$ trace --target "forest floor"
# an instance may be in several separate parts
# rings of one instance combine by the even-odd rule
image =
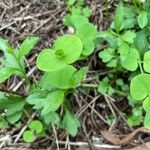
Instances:
[[[64,131],[56,130],[57,134],[53,133],[45,138],[36,140],[32,145],[24,143],[21,137],[23,132],[27,127],[26,120],[24,120],[21,128],[16,130],[15,126],[8,130],[0,130],[0,149],[9,150],[29,150],[34,149],[45,150],[43,149],[53,150],[58,149],[56,146],[56,142],[58,142],[61,150],[65,149],[67,147],[72,150],[92,150],[96,149],[100,150],[117,149],[125,149],[140,145],[140,143],[144,143],[149,140],[149,137],[143,133],[143,128],[139,128],[136,130],[128,126],[127,122],[122,114],[130,109],[126,101],[121,101],[121,97],[106,97],[99,95],[95,87],[92,89],[78,88],[79,93],[72,96],[71,99],[71,103],[73,110],[80,119],[81,121],[81,128],[78,134],[75,138],[69,138]],[[38,54],[42,49],[50,47],[53,43],[54,39],[61,35],[68,32],[68,30],[62,23],[62,19],[66,12],[65,0],[0,0],[0,36],[7,40],[15,46],[19,44],[25,37],[35,35],[40,37],[40,41],[30,54],[25,60],[28,73],[35,83],[42,73],[35,67],[36,58]],[[115,9],[118,3],[118,0],[108,0],[108,15],[107,13],[105,0],[89,0],[85,3],[92,9],[92,15],[90,19],[97,27],[100,31],[104,30],[109,26],[114,14]],[[89,66],[89,70],[86,80],[96,84],[97,82],[95,75],[105,74],[109,73],[106,69],[100,68],[98,61],[97,54],[95,51],[95,54],[85,61],[78,65],[83,65],[83,63]],[[17,91],[26,92],[25,83],[15,76],[6,82],[5,86],[9,89]],[[116,118],[112,125],[108,125],[106,119],[105,119],[108,114],[112,114]],[[139,150],[148,149],[150,145],[143,144],[145,146],[135,148],[136,150],[139,148]],[[115,135],[112,134],[108,131],[113,131]],[[119,139],[117,135],[123,136]],[[101,132],[105,129],[105,132]],[[134,136],[138,134],[138,136]]]

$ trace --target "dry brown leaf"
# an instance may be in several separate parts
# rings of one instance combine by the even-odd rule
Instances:
[[[102,136],[103,134],[104,139],[111,143],[115,145],[126,145],[130,143],[139,132],[146,133],[150,134],[150,130],[146,128],[142,127],[140,128],[139,128],[133,131],[132,133],[120,136],[121,135],[117,135],[105,130],[106,131],[101,131]]]

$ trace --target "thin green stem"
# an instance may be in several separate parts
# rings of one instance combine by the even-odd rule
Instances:
[[[143,75],[144,72],[141,64],[143,63],[140,61],[138,62],[140,69],[140,70]]]
[[[125,96],[126,98],[127,94],[119,90],[116,90],[115,88],[115,92],[120,95],[123,96]]]

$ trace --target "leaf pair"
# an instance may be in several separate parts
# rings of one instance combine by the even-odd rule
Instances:
[[[23,137],[24,141],[28,142],[29,143],[34,142],[34,141],[37,137],[43,130],[43,125],[40,121],[36,120],[32,121],[31,121],[28,126],[28,128],[31,130],[27,130],[23,133]]]
[[[43,50],[38,56],[37,61],[37,65],[40,70],[49,72],[56,71],[60,70],[66,67],[67,65],[72,63],[79,59],[80,55],[81,55],[82,49],[83,48],[81,40],[77,37],[73,35],[66,35],[57,39],[54,44],[54,50],[50,49]]]

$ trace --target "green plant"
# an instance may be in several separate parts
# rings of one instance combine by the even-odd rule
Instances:
[[[146,113],[144,121],[145,127],[150,127],[149,117],[150,119],[150,90],[149,86],[150,78],[150,53],[149,49],[150,25],[150,17],[148,12],[150,9],[149,1],[142,3],[138,1],[135,1],[126,7],[124,2],[120,1],[116,11],[115,16],[110,28],[106,31],[98,32],[95,26],[89,21],[89,17],[91,14],[91,10],[83,5],[83,0],[68,0],[67,3],[68,11],[69,15],[65,16],[63,20],[66,26],[73,29],[73,33],[61,36],[56,39],[52,47],[41,51],[37,58],[36,65],[43,73],[37,84],[32,83],[30,79],[26,74],[26,69],[24,61],[24,57],[31,51],[39,39],[36,37],[30,37],[24,40],[22,44],[18,48],[14,48],[3,39],[0,37],[0,48],[4,55],[1,66],[0,84],[13,75],[16,75],[25,80],[27,87],[27,94],[15,92],[1,87],[0,96],[0,128],[5,128],[11,125],[16,125],[23,118],[27,117],[32,121],[28,124],[28,128],[23,135],[23,139],[27,142],[33,142],[36,138],[45,134],[45,131],[51,131],[51,127],[55,125],[66,130],[71,136],[76,136],[80,123],[78,119],[71,110],[69,95],[73,93],[77,88],[79,86],[83,86],[82,82],[85,78],[86,74],[88,70],[87,66],[80,68],[76,68],[76,62],[80,60],[87,59],[93,52],[95,48],[99,47],[100,43],[107,43],[106,48],[99,52],[99,56],[103,63],[105,63],[111,73],[107,76],[100,77],[100,81],[99,85],[83,85],[88,87],[98,87],[98,92],[102,94],[107,94],[111,96],[115,94],[127,98],[132,109],[132,114],[126,116],[129,124],[133,126],[136,126],[141,124],[143,120],[143,107]],[[29,114],[36,112],[38,120],[33,121]],[[113,119],[111,116],[107,116],[107,120],[111,123]],[[127,84],[131,79],[131,85]],[[122,78],[123,74],[126,77]]]
[[[150,35],[150,19],[149,12],[150,8],[149,1],[143,2],[137,1],[133,1],[133,3],[125,5],[121,0],[115,12],[114,20],[110,28],[106,31],[100,32],[97,38],[101,41],[106,41],[108,46],[103,50],[99,54],[99,56],[106,65],[111,70],[115,73],[115,78],[118,78],[118,74],[124,73],[129,74],[129,80],[131,80],[130,89],[131,96],[128,96],[128,98],[131,102],[133,100],[141,104],[141,101],[146,114],[144,121],[144,126],[150,128],[149,118],[150,116],[150,100],[149,96],[150,70],[150,51],[149,47],[150,43],[149,39]],[[132,111],[134,115],[127,120],[132,125],[139,125],[143,119],[137,121],[138,117],[142,118],[143,113],[139,112],[138,114],[134,107]],[[102,94],[102,91],[106,93],[106,89],[111,86],[107,77],[100,83],[99,90]],[[129,95],[128,89],[126,92],[126,95]]]
[[[88,67],[83,67],[79,69],[75,68],[75,62],[82,59],[86,59],[94,50],[95,46],[94,41],[98,33],[96,27],[90,23],[88,17],[90,16],[91,12],[89,8],[83,7],[83,1],[76,1],[76,5],[73,6],[74,2],[69,0],[68,4],[70,15],[64,18],[64,24],[68,26],[72,26],[75,32],[72,34],[68,34],[57,38],[52,47],[53,48],[48,48],[41,51],[37,58],[36,65],[39,70],[43,71],[43,74],[39,80],[36,84],[31,82],[30,78],[26,74],[26,69],[24,61],[24,57],[32,50],[34,46],[38,41],[38,37],[30,37],[24,40],[22,44],[17,48],[13,49],[11,45],[7,43],[4,39],[0,38],[0,50],[2,50],[4,54],[1,67],[0,84],[13,75],[17,75],[26,81],[27,88],[28,90],[26,94],[16,92],[2,88],[0,94],[0,109],[1,111],[0,124],[0,128],[9,127],[10,124],[15,125],[23,118],[28,117],[31,121],[28,125],[28,129],[23,133],[23,139],[27,142],[33,142],[38,137],[46,130],[50,131],[51,126],[54,124],[66,130],[70,135],[75,136],[80,125],[79,121],[73,113],[70,107],[70,103],[67,95],[73,93],[76,88],[81,85],[82,79],[83,81],[85,77],[88,69]],[[39,120],[32,121],[30,115],[35,109],[38,119]],[[78,24],[78,18],[82,18],[81,22]],[[76,13],[79,8],[81,9],[81,13]],[[85,24],[87,28],[84,28]]]
[[[37,137],[41,134],[42,134],[43,130],[43,125],[40,121],[36,120],[35,120],[31,122],[30,122],[28,126],[29,130],[26,130],[23,134],[23,138],[26,142],[30,142],[29,143],[34,141],[36,138]]]

